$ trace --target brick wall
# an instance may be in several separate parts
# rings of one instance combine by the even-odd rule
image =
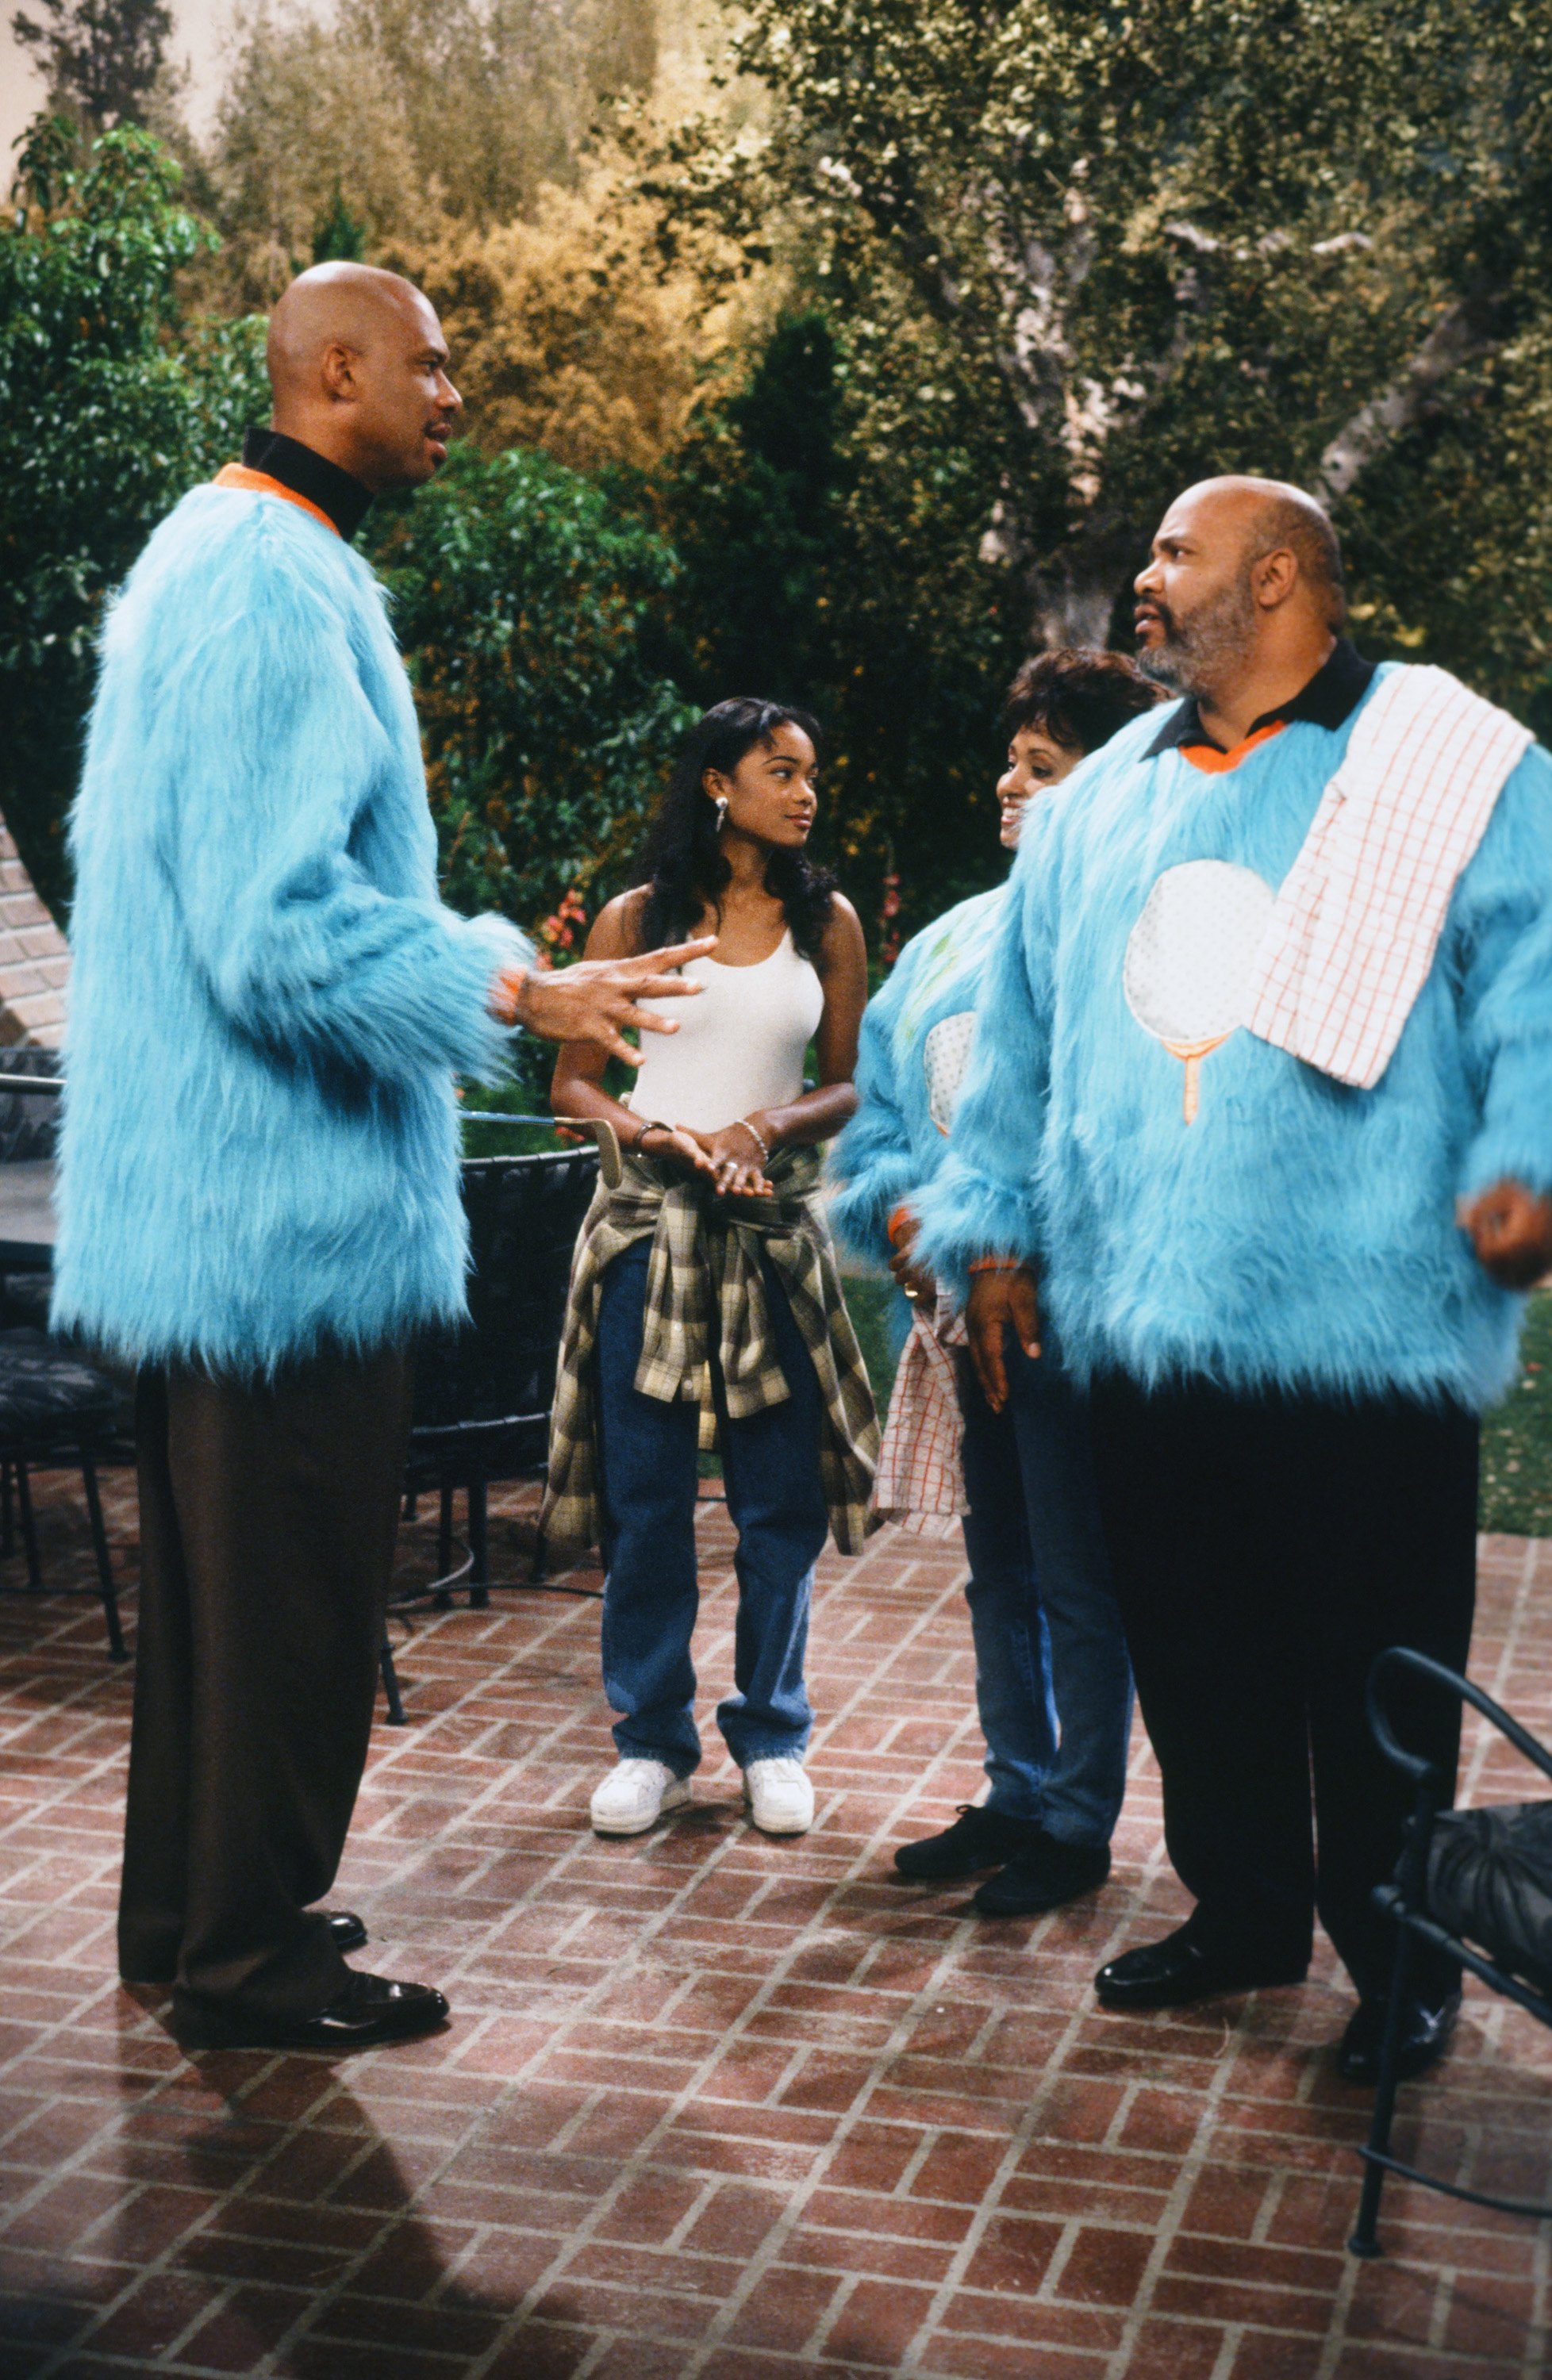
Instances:
[[[36,893],[9,832],[0,819],[0,1046],[25,1042],[50,1049],[58,1048],[64,1033],[66,987],[71,964],[67,943],[46,906]]]

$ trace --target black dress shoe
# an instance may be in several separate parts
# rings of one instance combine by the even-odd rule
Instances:
[[[393,1981],[367,1973],[353,1971],[346,1986],[321,2010],[309,2019],[285,2023],[212,2010],[191,2011],[177,2028],[189,2046],[308,2049],[338,2055],[413,2039],[442,2025],[449,2014],[448,2001],[439,1989],[422,1985]]]
[[[1461,1994],[1456,1990],[1434,2007],[1412,2000],[1403,2010],[1398,2065],[1398,2079],[1413,2079],[1429,2070],[1447,2050],[1461,2007]],[[1388,1998],[1375,1996],[1360,1999],[1336,2053],[1337,2071],[1345,2082],[1373,2087],[1379,2080],[1383,2036],[1389,2008]]]
[[[903,1878],[914,1882],[951,1881],[1004,1863],[1020,1852],[1039,1830],[1037,1821],[1014,1817],[980,1805],[958,1805],[960,1815],[952,1825],[941,1832],[901,1846],[894,1854],[894,1868]]]
[[[1307,1959],[1281,1961],[1267,1955],[1203,1946],[1185,1925],[1159,1941],[1122,1954],[1097,1972],[1094,1984],[1102,2006],[1117,2010],[1143,2010],[1185,2005],[1198,1999],[1303,1982],[1307,1970]]]
[[[1111,1869],[1109,1845],[1065,1844],[1041,1830],[1000,1872],[981,1885],[970,1904],[979,1915],[993,1917],[1012,1917],[1054,1908],[1101,1887]]]

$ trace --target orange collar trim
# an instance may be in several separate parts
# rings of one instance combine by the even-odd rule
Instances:
[[[1181,747],[1182,756],[1194,767],[1206,773],[1223,773],[1231,771],[1253,750],[1282,731],[1287,722],[1279,719],[1260,726],[1227,752],[1206,744]]]
[[[340,533],[335,524],[322,509],[273,477],[238,463],[229,463],[217,473],[212,484],[218,487],[278,497],[295,505],[317,520],[337,537]]]

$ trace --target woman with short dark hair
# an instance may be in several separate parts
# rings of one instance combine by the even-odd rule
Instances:
[[[818,725],[805,711],[738,698],[709,711],[688,737],[646,848],[647,880],[602,909],[586,945],[589,959],[651,948],[667,917],[696,918],[717,950],[684,969],[701,990],[674,1007],[673,1030],[653,1036],[626,1098],[605,1091],[603,1057],[581,1043],[563,1048],[552,1088],[556,1113],[591,1122],[604,1149],[603,1179],[578,1241],[555,1409],[547,1524],[552,1536],[602,1545],[606,1568],[601,1655],[620,1760],[592,1796],[592,1824],[603,1835],[638,1834],[689,1799],[688,1778],[700,1760],[690,1646],[697,1603],[695,1526],[703,1416],[720,1447],[729,1513],[738,1533],[734,1691],[717,1712],[755,1824],[772,1835],[805,1832],[814,1809],[803,1759],[811,1722],[803,1667],[813,1569],[830,1526],[843,1550],[860,1551],[878,1435],[871,1394],[842,1294],[818,1194],[818,1144],[836,1134],[856,1107],[853,1077],[867,984],[866,949],[855,910],[805,851],[817,809]],[[804,1087],[810,1042],[819,1082]]]
[[[858,1075],[859,1111],[833,1152],[832,1226],[852,1245],[888,1263],[914,1307],[879,1467],[878,1507],[911,1528],[941,1531],[962,1517],[988,1792],[944,1831],[901,1847],[894,1864],[908,1881],[945,1882],[997,1866],[973,1904],[984,1915],[1024,1915],[1097,1888],[1109,1871],[1109,1841],[1122,1802],[1131,1705],[1130,1673],[1094,1500],[1085,1403],[1049,1341],[1037,1362],[1010,1349],[1010,1404],[995,1415],[982,1396],[964,1352],[963,1322],[938,1284],[914,1266],[915,1202],[939,1168],[970,1050],[981,977],[1004,914],[1006,886],[961,904],[910,941],[864,1019]],[[1043,652],[1021,667],[1007,695],[1008,767],[998,785],[1003,846],[1013,849],[1028,803],[1054,796],[1085,757],[1148,712],[1158,695],[1129,660],[1105,651]]]

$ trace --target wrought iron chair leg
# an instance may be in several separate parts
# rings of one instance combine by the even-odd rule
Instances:
[[[1390,1998],[1381,2048],[1380,2071],[1376,2087],[1358,2218],[1348,2244],[1351,2254],[1363,2259],[1375,2259],[1383,2252],[1376,2239],[1376,2224],[1387,2169],[1376,2158],[1388,2155],[1399,2079],[1398,2068],[1400,2038],[1414,1946],[1409,1928],[1400,1925],[1390,1983]]]
[[[546,1573],[548,1548],[546,1535],[541,1524],[536,1526],[536,1532],[530,1571],[530,1580],[534,1585],[543,1582]]]
[[[469,1609],[481,1610],[489,1608],[488,1519],[487,1487],[483,1474],[471,1475],[467,1492],[470,1552],[472,1557],[469,1598]]]
[[[387,1706],[387,1724],[402,1728],[406,1722],[391,1643],[385,1623],[380,1649],[380,1666]]]
[[[93,1458],[83,1449],[80,1455],[81,1471],[108,1635],[110,1659],[120,1662],[128,1658],[121,1626],[109,1547],[104,1526],[98,1483]]]
[[[34,1592],[42,1592],[42,1584],[27,1459],[19,1452],[14,1459],[20,1527],[26,1556],[29,1588]]]
[[[437,1577],[445,1578],[451,1573],[454,1536],[454,1487],[444,1480],[440,1490]],[[452,1594],[444,1590],[433,1598],[434,1609],[443,1610],[453,1609]]]
[[[8,1559],[15,1551],[13,1464],[7,1457],[0,1466],[0,1559]]]

